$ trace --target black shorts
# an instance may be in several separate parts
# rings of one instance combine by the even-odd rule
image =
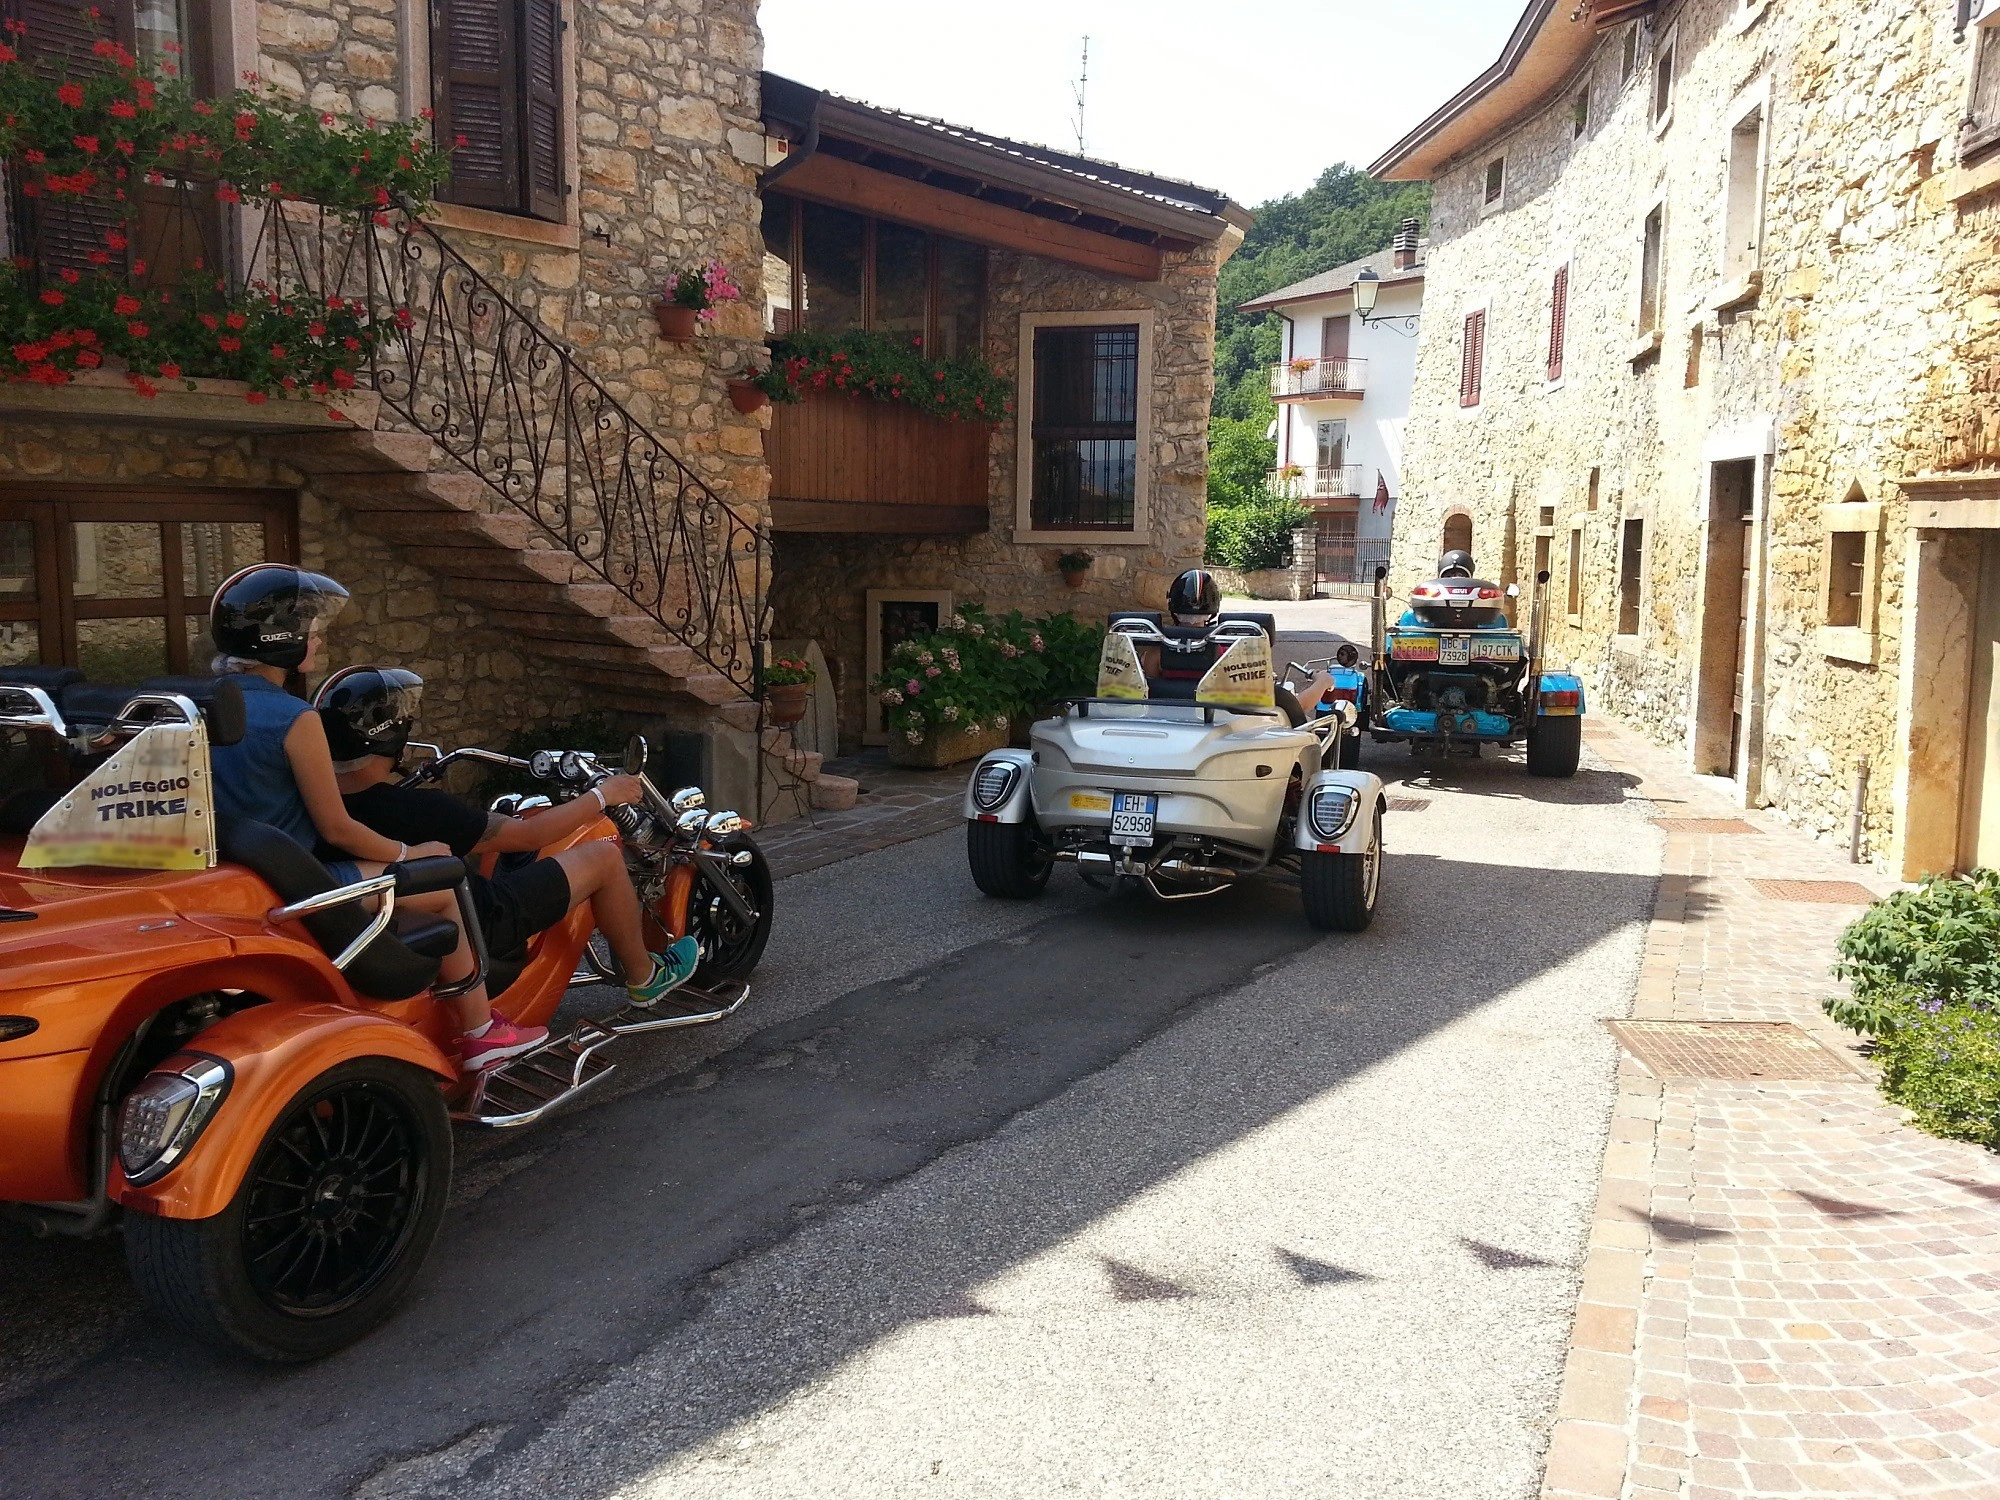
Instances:
[[[500,867],[490,880],[474,881],[473,894],[490,957],[498,958],[518,956],[533,935],[561,921],[571,907],[571,888],[561,864],[553,858],[540,858],[515,868]]]

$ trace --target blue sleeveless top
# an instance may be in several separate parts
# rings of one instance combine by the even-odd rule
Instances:
[[[283,745],[298,716],[312,711],[310,705],[260,676],[246,673],[236,676],[245,704],[246,730],[238,744],[211,748],[213,799],[218,816],[256,819],[278,829],[311,852],[319,836],[300,793]]]

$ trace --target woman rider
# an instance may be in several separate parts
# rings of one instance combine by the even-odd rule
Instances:
[[[236,675],[243,690],[247,727],[240,742],[211,749],[213,798],[218,816],[251,819],[271,825],[309,851],[328,853],[327,868],[338,885],[380,874],[387,865],[410,858],[450,853],[442,842],[410,844],[375,833],[350,815],[342,801],[322,722],[307,703],[285,691],[286,674],[316,667],[326,626],[348,599],[347,591],[332,579],[288,565],[262,563],[243,569],[221,584],[211,603],[210,631],[218,651],[211,670]],[[548,1037],[544,1027],[517,1027],[492,1013],[483,983],[455,999],[462,1069],[478,1072],[532,1049]],[[469,940],[461,929],[458,946],[441,967],[447,980],[463,979],[475,971]],[[451,892],[404,898],[407,904],[444,915],[456,912]]]

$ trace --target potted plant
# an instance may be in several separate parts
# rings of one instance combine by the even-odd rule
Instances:
[[[1316,362],[1312,357],[1295,356],[1288,363],[1292,374],[1302,376],[1310,371]]]
[[[1093,560],[1090,554],[1078,550],[1061,554],[1056,561],[1067,587],[1072,589],[1081,588],[1088,574]]]
[[[807,661],[782,657],[775,657],[763,666],[761,677],[768,720],[772,725],[787,726],[797,724],[805,717],[817,678],[816,670]]]
[[[753,367],[742,376],[730,378],[726,383],[732,404],[742,414],[752,414],[770,404],[771,397],[766,385],[770,371],[758,371]]]
[[[721,303],[739,300],[742,294],[722,260],[712,258],[704,266],[680,270],[664,287],[664,299],[654,308],[662,337],[672,342],[688,342],[694,338],[699,324],[713,321],[715,307]]]

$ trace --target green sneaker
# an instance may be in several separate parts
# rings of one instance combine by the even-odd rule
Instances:
[[[652,955],[655,967],[652,976],[643,984],[628,986],[628,993],[634,1002],[644,1005],[654,1004],[666,994],[692,977],[699,963],[700,951],[695,937],[685,936],[676,941],[666,952]]]

